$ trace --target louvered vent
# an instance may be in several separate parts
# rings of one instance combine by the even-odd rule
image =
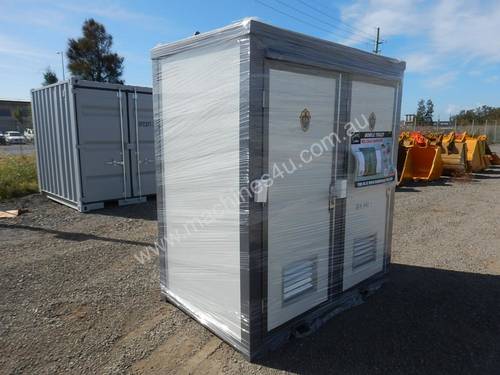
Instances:
[[[285,302],[289,301],[310,291],[315,289],[316,281],[316,260],[304,260],[299,263],[295,263],[284,269],[283,276],[283,301]]]
[[[368,236],[355,239],[353,246],[353,263],[352,261],[353,270],[357,268],[373,261],[376,259],[376,252],[377,238],[376,233]]]

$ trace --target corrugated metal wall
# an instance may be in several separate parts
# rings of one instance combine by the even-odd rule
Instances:
[[[59,84],[32,91],[33,118],[35,131],[35,139],[37,152],[38,172],[41,191],[52,194],[76,204],[80,201],[79,168],[78,162],[76,133],[73,104],[69,82]]]

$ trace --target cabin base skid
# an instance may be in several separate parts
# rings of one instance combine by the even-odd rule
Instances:
[[[172,294],[162,288],[161,294],[162,300],[175,306],[202,325],[222,340],[228,343],[235,349],[240,352],[247,361],[254,363],[258,363],[260,359],[265,358],[268,353],[278,349],[294,338],[301,339],[314,333],[336,316],[341,313],[362,304],[379,289],[387,280],[387,272],[375,275],[337,296],[331,301],[326,302],[322,305],[312,309],[289,322],[267,333],[261,344],[257,345],[258,349],[254,351],[249,350],[248,346],[237,340],[233,340],[218,326],[197,315],[193,310],[188,307]]]
[[[65,205],[78,211],[83,213],[98,210],[103,208],[108,205],[112,205],[125,206],[135,204],[145,203],[147,200],[146,196],[134,198],[96,202],[84,203],[86,202],[73,202],[52,194],[48,192],[43,191],[42,194],[48,198],[58,203]]]
[[[130,198],[118,200],[118,205],[120,206],[124,206],[136,204],[143,203],[147,201],[147,197],[143,196],[142,197]]]

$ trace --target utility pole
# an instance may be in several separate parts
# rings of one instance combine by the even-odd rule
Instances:
[[[381,51],[379,47],[380,45],[384,43],[384,41],[381,41],[380,38],[380,27],[377,27],[377,31],[375,44],[373,52],[376,54],[379,54]]]
[[[65,76],[64,61],[64,55],[62,51],[57,52],[58,55],[61,55],[62,74],[63,81],[65,80]]]

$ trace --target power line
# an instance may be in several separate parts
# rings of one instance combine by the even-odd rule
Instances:
[[[338,27],[343,25],[334,24],[317,18],[317,17],[307,12],[302,9],[295,7],[281,0],[274,0],[284,6],[310,18],[317,22],[319,22],[327,26],[338,29],[339,32],[343,32],[349,34],[353,40],[352,36],[357,37],[358,41],[364,41],[366,40],[373,41],[372,37],[368,38],[348,30],[343,30]],[[333,34],[335,32],[329,31]],[[344,37],[339,35],[338,35],[340,37]]]
[[[331,30],[326,29],[322,27],[309,22],[295,16],[287,13],[268,4],[260,0],[255,0],[256,2],[273,10],[281,14],[289,17],[297,21],[307,25],[310,26],[315,27],[325,32],[330,33],[331,33]]]
[[[286,12],[273,6],[266,3],[260,0],[254,0],[258,3],[266,7],[275,11],[276,12],[295,20],[296,21],[301,23],[318,29],[322,31],[330,34],[334,34],[332,30],[328,29],[298,17],[292,14]],[[365,41],[366,45],[370,42]],[[339,37],[341,36],[336,35]],[[372,42],[373,40],[369,41]]]
[[[372,36],[370,34],[363,30],[355,27],[346,23],[339,18],[330,15],[324,12],[324,10],[318,8],[310,4],[303,0],[296,0],[312,10],[313,10],[322,16],[329,18],[344,25],[346,27],[356,32],[358,32],[365,35],[372,40]]]

